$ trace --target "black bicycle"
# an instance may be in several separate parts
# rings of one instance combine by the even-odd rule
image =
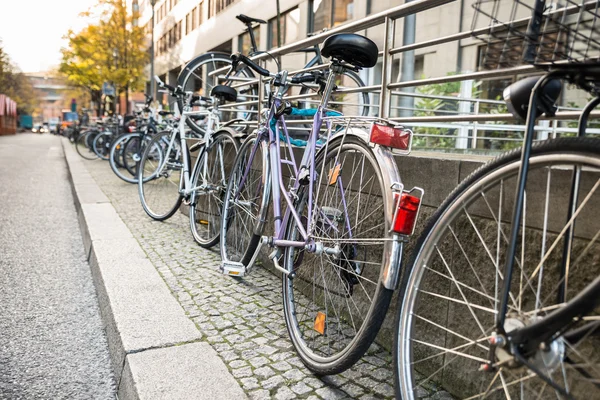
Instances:
[[[178,85],[185,91],[191,91],[207,97],[215,83],[210,73],[214,71],[231,65],[231,59],[229,54],[220,52],[210,52],[201,55],[189,62],[183,69],[178,77]],[[336,78],[335,84],[339,88],[332,96],[328,107],[349,116],[368,116],[370,111],[370,101],[368,92],[347,92],[343,89],[350,90],[366,86],[357,72],[348,70]],[[244,81],[252,81],[256,77],[249,67],[243,67],[235,72],[225,84],[235,87],[238,93],[238,102],[235,109],[229,114],[222,117],[223,121],[239,118],[249,120],[256,116],[257,110],[255,103],[258,98],[258,92],[255,85],[244,85]],[[322,90],[325,86],[329,72],[325,67],[329,64],[323,60],[319,46],[315,45],[299,52],[316,54],[307,63],[304,68],[310,68],[319,65],[324,65],[320,76],[316,76],[314,83],[305,83],[299,92],[300,98],[297,104],[297,108],[316,108],[320,99],[318,95],[316,99],[311,100],[318,90]],[[254,33],[254,24],[265,24],[266,21],[241,14],[235,17],[246,25],[251,43],[249,57],[264,52],[258,50]],[[195,119],[188,119],[187,124],[197,132],[203,134],[202,125]],[[181,110],[184,105],[179,104]],[[312,71],[311,76],[316,74]],[[312,124],[310,120],[306,122]]]
[[[506,68],[525,61],[544,71],[545,76],[522,79],[506,89],[503,96],[514,115],[527,120],[524,147],[503,155],[474,172],[457,187],[430,219],[418,241],[407,272],[403,278],[398,304],[394,352],[397,398],[409,399],[430,395],[431,389],[442,387],[457,398],[600,399],[600,219],[597,212],[600,202],[600,140],[585,136],[591,111],[600,104],[600,59],[599,2],[527,0],[488,1],[478,0],[475,4],[474,28],[479,28],[482,15],[488,28],[482,55],[483,66]],[[577,86],[593,97],[580,116],[577,137],[553,139],[533,144],[535,120],[543,115],[554,116],[563,81]]]

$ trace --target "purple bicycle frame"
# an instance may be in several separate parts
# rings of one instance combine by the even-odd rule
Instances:
[[[269,158],[271,173],[271,185],[273,210],[275,225],[275,233],[273,245],[278,246],[305,247],[309,239],[300,217],[284,186],[282,175],[281,162],[292,165],[295,177],[293,191],[297,192],[300,186],[297,178],[299,172],[295,162],[285,120],[282,115],[278,121],[282,127],[290,153],[291,161],[281,160],[281,144],[279,135],[271,129],[270,124],[266,122],[266,127],[268,131],[269,147]],[[308,215],[312,215],[313,200],[313,177],[315,177],[315,167],[314,162],[317,146],[317,138],[323,122],[323,115],[324,107],[320,104],[314,117],[312,129],[301,160],[300,168],[309,167],[309,175],[311,179],[309,183]],[[295,219],[299,231],[304,241],[294,241],[284,240],[283,236],[285,232],[282,228],[288,224],[290,216]],[[257,139],[251,151],[250,160],[252,161],[260,144],[261,136],[265,135],[265,125],[263,129],[259,129]],[[271,121],[277,108],[281,105],[281,99],[275,98],[269,112],[267,121]],[[240,184],[240,188],[244,185],[253,162],[249,161],[247,166]],[[288,204],[285,215],[281,218],[281,195]],[[308,232],[310,232],[312,221],[308,221]],[[346,205],[344,200],[344,209]]]

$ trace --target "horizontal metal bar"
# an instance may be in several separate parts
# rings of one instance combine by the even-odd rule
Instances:
[[[392,89],[419,86],[430,84],[435,84],[461,81],[468,80],[477,80],[495,78],[527,73],[543,74],[544,72],[530,65],[527,65],[518,67],[477,72],[445,76],[445,77],[430,78],[418,80],[392,83],[388,85],[388,89]]]
[[[481,114],[479,115],[440,116],[408,117],[403,117],[389,118],[394,121],[402,123],[405,122],[458,122],[481,121],[514,121],[515,117],[511,114]],[[544,116],[539,119],[543,120],[577,120],[581,114],[581,112],[575,111],[562,111],[564,112],[559,112],[553,117],[549,118]],[[590,118],[595,119],[600,118],[600,111],[591,112]]]
[[[408,45],[398,47],[390,50],[389,54],[393,55],[408,51],[451,42],[484,34],[493,29],[507,28],[502,24],[497,24],[470,31],[453,34],[443,37]],[[574,6],[560,8],[549,13],[547,15],[552,16],[561,14],[566,11],[566,15],[572,14],[580,10],[580,5],[572,5]],[[531,17],[527,17],[510,22],[511,26],[515,28],[527,25]],[[583,8],[586,10],[593,8],[597,3],[597,1],[590,1],[583,4]]]
[[[367,29],[383,23],[386,17],[393,19],[400,18],[456,1],[457,0],[416,0],[397,6],[385,11],[336,27],[332,29],[307,38],[275,49],[270,50],[268,54],[264,53],[251,57],[252,60],[261,60],[268,57],[282,55],[320,43],[334,34],[348,32],[355,32]],[[229,70],[227,66],[208,74],[218,73]]]

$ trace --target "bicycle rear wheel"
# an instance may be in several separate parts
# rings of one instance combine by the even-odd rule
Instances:
[[[221,82],[217,83],[214,76],[208,76],[212,72],[219,69],[230,67],[232,62],[229,54],[217,52],[209,52],[199,56],[188,63],[180,73],[178,77],[178,86],[182,87],[184,91],[191,91],[202,96],[210,96],[214,86],[219,85],[228,85],[241,82],[235,81]],[[253,117],[254,111],[258,108],[254,105],[237,106],[233,111],[221,110],[221,121],[229,121],[238,118],[247,120]],[[236,89],[238,93],[237,102],[246,102],[258,99],[256,86],[243,86]],[[202,135],[205,133],[205,118],[188,117],[185,122],[196,132]],[[235,78],[251,78],[254,76],[248,68],[243,68],[231,75]],[[178,99],[178,104],[181,111],[183,108],[183,100]],[[235,105],[233,102],[230,106]]]
[[[92,148],[89,144],[91,135],[93,135],[97,132],[87,132],[80,134],[76,140],[76,149],[79,155],[85,159],[90,160],[94,160],[98,158],[98,155],[94,152]]]
[[[520,159],[520,150],[515,150],[485,165],[465,179],[431,217],[418,241],[411,259],[412,270],[404,276],[398,300],[394,353],[397,398],[414,399],[420,394],[428,396],[431,388],[437,386],[460,398],[530,398],[541,399],[562,397],[542,377],[564,389],[574,398],[600,398],[600,355],[599,324],[574,341],[573,331],[600,317],[600,309],[560,331],[544,350],[537,351],[527,359],[541,374],[517,362],[507,353],[497,349],[491,354],[498,366],[485,373],[480,368],[490,360],[490,344],[500,303],[500,292],[504,279],[503,271]],[[596,139],[577,138],[553,140],[533,146],[522,218],[504,329],[508,332],[538,321],[551,312],[562,307],[598,275],[600,223],[597,212],[600,200],[600,141]],[[575,171],[581,171],[574,217],[574,236],[571,242],[565,234],[571,179]],[[567,270],[562,280],[560,272],[564,265]]]
[[[392,239],[398,239],[390,230],[391,216],[387,215],[387,197],[382,174],[390,173],[379,164],[370,147],[363,140],[349,135],[343,142],[339,139],[331,141],[326,155],[324,149],[317,154],[316,165],[317,178],[313,190],[318,193],[312,215],[308,215],[308,190],[302,190],[299,195],[300,199],[296,207],[306,228],[308,221],[315,225],[310,239],[314,240],[317,250],[310,252],[304,249],[287,247],[284,257],[284,268],[294,273],[295,277],[283,275],[283,298],[286,323],[293,345],[304,364],[313,372],[326,375],[339,373],[349,368],[361,358],[373,341],[384,319],[393,291],[385,288],[381,281],[383,265],[391,258]],[[291,219],[285,238],[292,241],[302,241],[296,221]]]
[[[201,151],[200,158],[196,165],[191,184],[193,188],[198,188],[192,194],[190,208],[190,226],[193,237],[200,246],[208,248],[213,246],[219,242],[221,223],[221,212],[228,179],[239,147],[237,140],[228,131],[221,131],[214,134],[211,139],[213,144],[208,148],[204,147]],[[203,168],[206,160],[206,170]]]
[[[145,149],[141,160],[138,175],[138,185],[140,200],[145,211],[151,218],[161,221],[168,219],[176,212],[183,198],[179,190],[182,178],[183,164],[182,150],[178,138],[176,137],[170,150],[169,145],[171,138],[171,132],[166,131],[155,135]]]
[[[236,158],[230,175],[222,211],[221,232],[221,257],[225,260],[239,262],[247,266],[251,259],[258,245],[262,232],[270,197],[270,179],[268,153],[268,145],[266,139],[259,138],[254,133],[244,141]]]

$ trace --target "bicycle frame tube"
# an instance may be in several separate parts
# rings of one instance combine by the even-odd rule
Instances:
[[[311,232],[312,222],[309,218],[307,230],[304,226],[293,202],[289,197],[283,183],[280,159],[280,139],[278,133],[272,131],[269,126],[270,146],[272,150],[269,154],[272,168],[272,189],[274,209],[275,235],[274,245],[301,247],[308,243],[309,237],[307,231]],[[314,116],[312,130],[302,157],[300,165],[300,171],[309,168],[308,199],[308,216],[312,215],[315,174],[315,160],[317,141],[322,124],[324,112],[335,81],[335,72],[329,75],[322,99],[317,111]],[[294,218],[304,242],[293,242],[284,240],[285,227],[289,221],[290,216]],[[281,219],[280,193],[288,204],[285,214]],[[293,187],[294,194],[298,191],[300,184],[297,175]],[[281,103],[281,98],[275,98],[272,110],[277,108]],[[287,135],[287,129],[284,118],[282,116],[279,121]]]
[[[544,85],[553,78],[561,76],[557,72],[552,72],[547,74],[537,82],[532,91],[530,99],[526,124],[526,129],[523,148],[521,154],[520,164],[517,181],[517,190],[512,214],[510,234],[507,247],[506,258],[503,272],[504,278],[500,294],[500,307],[496,316],[496,329],[498,333],[505,334],[504,324],[508,307],[508,302],[510,291],[512,275],[514,264],[514,256],[516,251],[518,235],[519,234],[523,209],[525,188],[527,179],[529,164],[529,160],[533,139],[537,111],[538,97]]]

